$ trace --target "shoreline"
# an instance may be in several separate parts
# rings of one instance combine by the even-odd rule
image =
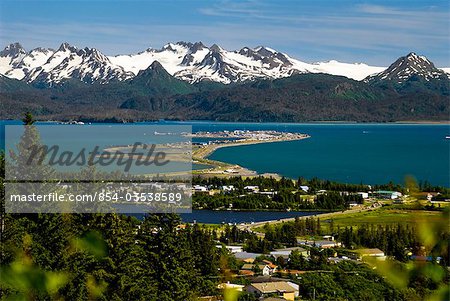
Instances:
[[[450,125],[450,120],[448,121],[398,121],[386,124],[393,124],[406,125],[410,124],[411,125]]]
[[[284,142],[295,141],[303,140],[312,137],[308,135],[307,136],[300,138],[295,139],[275,140],[250,140],[238,142],[234,142],[223,144],[215,144],[209,145],[201,149],[206,149],[204,150],[206,151],[197,153],[195,154],[200,156],[197,158],[204,159],[208,159],[208,155],[209,156],[215,151],[220,148],[229,147],[241,146],[246,145],[250,145],[268,143]]]
[[[229,210],[219,209],[205,209],[193,208],[192,210],[204,211],[225,212],[280,212],[287,213],[308,212],[316,212],[321,214],[324,213],[332,213],[339,212],[342,210],[315,209],[311,209],[293,210],[289,211],[281,209],[262,209],[264,208],[258,209],[233,209]]]
[[[303,137],[292,139],[263,140],[251,140],[221,144],[213,144],[202,147],[192,152],[193,163],[210,165],[212,168],[196,170],[196,175],[207,176],[216,176],[220,175],[225,176],[247,176],[268,175],[276,177],[281,177],[277,174],[260,174],[254,171],[236,164],[230,163],[209,159],[208,157],[218,149],[228,147],[237,147],[247,145],[251,145],[267,143],[271,143],[295,141],[307,139],[311,137],[310,135],[306,135]],[[226,172],[231,169],[233,172]]]
[[[285,122],[281,121],[277,122],[240,121],[226,121],[204,120],[173,120],[170,119],[162,121],[188,123],[207,123],[205,122],[224,123],[259,124],[263,123],[266,124],[285,124],[289,125],[298,124],[325,124],[330,125],[334,124],[339,125],[345,124],[352,125],[397,125],[395,124],[404,125],[411,124],[436,125],[434,124],[446,125],[450,124],[450,120],[401,120],[385,122],[368,121],[368,122],[347,121],[331,120],[304,121],[294,122]],[[97,121],[91,121],[92,124],[122,124],[125,122],[107,122],[111,120],[99,120]],[[37,121],[40,123],[58,123],[62,122],[73,121],[72,119],[63,120],[57,119],[59,120],[47,120]],[[133,123],[137,124],[142,123],[156,123],[161,120],[156,120],[136,121],[129,121],[125,123]],[[0,121],[7,122],[18,122],[22,123],[22,121],[17,119],[0,119]]]

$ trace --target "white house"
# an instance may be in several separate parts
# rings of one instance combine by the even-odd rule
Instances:
[[[258,266],[263,276],[269,276],[275,273],[276,273],[277,268],[276,266],[272,266],[268,264],[249,264],[247,263],[242,266],[241,270],[245,270],[254,271],[257,265]]]
[[[257,186],[246,186],[245,185],[244,190],[254,193],[260,192],[259,191],[259,187]]]
[[[223,187],[222,185],[220,189],[224,192],[230,192],[235,190],[235,189],[234,185],[224,185]]]
[[[299,247],[291,247],[293,248],[275,249],[275,250],[270,252],[270,256],[271,254],[274,258],[278,258],[281,257],[287,260],[293,251],[297,251],[301,253],[305,258],[308,257],[308,251],[303,248]]]
[[[369,195],[367,192],[357,192],[356,194],[360,196],[364,199],[368,199]]]
[[[265,195],[269,198],[273,198],[273,196],[277,194],[277,191],[261,191],[256,193],[259,193],[257,194]]]
[[[241,246],[236,246],[220,245],[216,245],[217,249],[218,247],[219,249],[224,247],[232,253],[234,254],[236,253],[243,252],[243,247]]]
[[[228,282],[226,283],[220,283],[218,286],[219,289],[224,290],[235,290],[241,292],[243,291],[244,285],[234,284],[232,284]]]
[[[192,188],[194,192],[208,192],[208,188],[206,186],[200,185],[194,185]]]
[[[305,192],[307,193],[309,190],[309,186],[300,186],[300,189]]]
[[[401,192],[393,191],[380,190],[374,192],[375,197],[381,198],[384,199],[393,199],[391,200],[397,199],[402,197],[402,193]]]
[[[335,237],[332,235],[324,235],[323,238],[324,240],[333,241],[335,240]]]
[[[345,256],[340,256],[342,257],[328,257],[327,260],[328,262],[333,264],[337,264],[343,261],[347,261],[351,259]]]
[[[327,248],[341,247],[341,242],[332,241],[328,240],[300,240],[300,238],[297,242],[299,243],[297,244],[308,246],[313,246],[324,249]]]

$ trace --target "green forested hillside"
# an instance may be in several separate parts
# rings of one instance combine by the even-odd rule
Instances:
[[[225,85],[205,82],[192,85],[177,79],[168,74],[159,63],[154,63],[146,70],[142,71],[134,79],[124,82],[114,82],[107,84],[85,84],[66,82],[51,88],[36,88],[21,82],[2,77],[1,83],[0,99],[3,107],[0,118],[18,118],[26,111],[30,111],[41,118],[48,119],[113,120],[122,121],[168,119],[190,120],[195,119],[233,121],[281,121],[285,122],[324,121],[388,122],[405,120],[412,121],[431,120],[440,121],[449,119],[450,111],[449,105],[450,95],[449,80],[443,79],[431,81],[425,81],[414,77],[401,85],[388,81],[366,83],[349,79],[345,77],[322,74],[299,74],[286,78],[271,80],[262,80],[240,84]]]

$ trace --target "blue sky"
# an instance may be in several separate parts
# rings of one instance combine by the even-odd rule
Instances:
[[[287,53],[293,57],[308,62],[335,59],[346,62],[363,62],[374,65],[387,66],[397,58],[412,51],[425,55],[439,67],[450,67],[450,14],[449,1],[412,0],[408,1],[266,1],[259,0],[239,1],[197,1],[193,0],[175,1],[125,0],[86,0],[74,1],[0,0],[0,47],[18,41],[27,49],[41,46],[55,48],[65,41],[78,47],[94,47],[109,55],[139,52],[149,47],[158,48],[169,42],[184,41],[201,41],[208,45],[216,43],[227,49],[233,50],[248,46],[265,45]]]

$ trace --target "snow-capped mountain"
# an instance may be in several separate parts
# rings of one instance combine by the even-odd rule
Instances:
[[[179,43],[169,43],[159,50],[150,48],[143,52],[133,55],[122,55],[109,57],[112,62],[135,74],[146,68],[155,60],[159,61],[162,65],[171,75],[191,83],[202,81],[214,81],[224,83],[240,82],[264,78],[277,78],[286,77],[296,73],[319,72],[346,76],[353,79],[360,80],[371,74],[379,72],[385,69],[384,67],[375,67],[362,64],[350,64],[333,61],[309,64],[292,58],[285,54],[270,48],[261,46],[254,48],[245,47],[237,51],[229,51],[215,44],[208,48],[200,42],[195,43],[177,42]]]
[[[369,82],[373,82],[383,80],[392,81],[401,84],[407,81],[413,77],[419,77],[429,81],[434,79],[449,78],[449,76],[446,72],[435,67],[433,63],[424,56],[420,56],[413,52],[412,52],[407,55],[399,58],[385,70],[379,73],[367,77],[364,81]]]
[[[373,74],[382,74],[386,67],[370,66],[362,63],[352,64],[335,61],[308,63],[297,60],[283,53],[270,48],[261,46],[254,48],[245,47],[235,51],[229,51],[217,45],[208,47],[201,43],[178,42],[170,43],[159,49],[150,48],[140,53],[129,55],[106,56],[94,48],[79,49],[66,43],[62,44],[57,50],[38,48],[28,52],[18,43],[7,46],[0,54],[0,73],[8,77],[34,83],[43,83],[47,85],[53,85],[72,78],[88,83],[98,82],[105,83],[115,80],[121,81],[133,78],[141,71],[146,69],[156,61],[160,63],[169,74],[182,80],[192,83],[203,81],[212,81],[224,83],[242,82],[265,78],[272,79],[286,77],[298,73],[325,73],[344,76],[357,80],[362,80]],[[425,58],[415,56],[419,59],[410,58],[412,61],[417,60],[416,64],[410,67],[410,72],[423,70],[418,66],[424,64],[424,70],[428,70],[425,65],[431,63]]]
[[[24,48],[18,43],[14,43],[9,45],[5,47],[3,51],[0,52],[0,73],[8,77],[21,80],[24,76],[21,68],[18,68],[19,63],[20,64],[27,54]]]
[[[124,71],[122,67],[112,64],[109,59],[99,51],[93,48],[89,48],[79,49],[66,43],[61,44],[58,50],[39,48],[26,52],[19,43],[8,45],[0,54],[0,72],[6,76],[13,78],[30,82],[37,82],[49,85],[55,84],[67,79],[78,79],[87,83],[97,82],[104,83],[114,80],[125,80],[134,76],[132,73]]]

